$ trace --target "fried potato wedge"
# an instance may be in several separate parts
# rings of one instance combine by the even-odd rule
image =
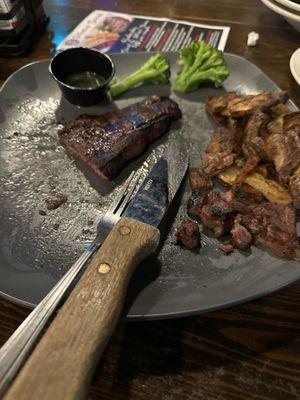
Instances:
[[[256,172],[262,175],[266,178],[268,177],[268,170],[266,165],[265,164],[261,164],[256,167]]]
[[[267,131],[270,135],[281,134],[288,134],[294,132],[298,134],[300,133],[300,111],[296,111],[292,112],[291,109],[288,114],[281,115],[276,118],[267,125]]]
[[[262,193],[266,199],[273,203],[280,204],[288,204],[292,202],[292,199],[289,193],[283,186],[276,182],[266,178],[262,175],[258,173],[252,173],[245,178],[244,182],[255,189]]]
[[[294,174],[300,176],[300,163],[299,166],[295,169]]]
[[[283,186],[276,182],[272,180],[265,178],[261,173],[254,172],[245,177],[244,182],[255,190],[259,192],[268,200],[273,203],[280,204],[288,204],[292,202],[292,199],[289,193]],[[224,183],[230,185],[234,185],[241,172],[241,169],[235,165],[234,165],[227,168],[223,171],[218,174],[218,178]]]
[[[229,185],[233,185],[235,184],[237,179],[240,174],[241,170],[241,168],[236,165],[233,165],[228,167],[218,174],[218,178],[224,183],[228,184]]]
[[[246,96],[242,101],[236,102],[229,102],[225,110],[222,111],[222,115],[227,116],[236,117],[234,118],[239,118],[246,115],[250,115],[259,110],[266,111],[280,102],[285,101],[287,97],[285,92],[275,92],[273,93],[263,92],[256,95]]]
[[[291,109],[285,105],[281,103],[278,104],[272,107],[271,108],[272,113],[276,116],[277,116],[289,113],[291,112]]]
[[[249,142],[258,136],[259,136],[259,132],[263,124],[266,124],[269,120],[269,116],[266,114],[260,111],[258,111],[249,117],[244,130],[244,143]]]

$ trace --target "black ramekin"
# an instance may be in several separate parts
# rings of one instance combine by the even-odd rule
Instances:
[[[51,61],[49,68],[50,73],[60,88],[64,97],[72,104],[82,106],[90,106],[99,103],[102,99],[106,97],[107,86],[114,76],[115,70],[114,64],[110,58],[110,57],[103,53],[93,49],[78,47],[76,48],[71,48],[58,53]],[[94,72],[104,77],[104,81],[97,88],[79,88],[66,84],[65,81],[71,74],[85,72],[85,71]]]

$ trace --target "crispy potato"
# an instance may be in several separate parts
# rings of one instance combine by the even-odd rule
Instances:
[[[267,132],[269,135],[282,134],[283,132],[283,117],[281,116],[279,116],[272,121],[268,123],[267,128]]]
[[[226,94],[221,96],[215,97],[210,98],[206,100],[206,112],[211,115],[219,113],[227,106],[229,100],[230,100],[237,97],[237,94],[234,92],[229,92]]]
[[[284,114],[279,116],[272,121],[267,125],[267,131],[270,135],[279,134],[288,134],[292,132],[296,132],[298,135],[300,131],[300,111],[296,111],[292,112],[291,109],[288,114]]]
[[[245,162],[241,159],[237,159],[235,162],[235,164],[238,166],[236,167],[242,168]]]
[[[268,177],[268,170],[266,165],[265,164],[261,164],[256,167],[256,172],[262,175],[266,178]]]
[[[277,116],[285,114],[292,112],[291,111],[287,106],[281,103],[278,104],[272,107],[271,108],[272,113]]]
[[[261,128],[263,124],[264,126],[269,120],[269,116],[266,114],[260,111],[258,111],[249,117],[244,130],[244,143],[249,142],[258,136]]]
[[[207,146],[206,153],[218,153],[226,151],[227,152],[232,152],[233,150],[233,141],[234,137],[228,129],[224,127],[218,127],[216,130]]]
[[[245,183],[244,182],[241,186],[241,190],[242,190],[247,193],[249,193],[251,195],[255,195],[262,199],[263,197],[261,193],[262,192],[260,192],[249,185]]]
[[[296,175],[300,176],[300,163],[299,165],[295,170],[293,174]]]
[[[292,198],[288,192],[283,186],[276,182],[266,178],[262,175],[258,173],[252,173],[245,178],[244,182],[262,193],[266,199],[273,203],[280,204],[288,204],[292,202]]]
[[[233,185],[237,183],[237,181],[241,174],[243,166],[242,167],[242,162],[240,162],[240,166],[234,165],[227,168],[223,171],[218,174],[218,178],[223,182],[230,185]],[[256,172],[262,175],[266,178],[268,177],[268,170],[266,165],[262,164],[255,168],[255,172]],[[257,191],[253,188],[250,188],[255,191]],[[242,160],[238,160],[236,161],[240,161]],[[246,185],[244,186],[248,186],[250,185]]]
[[[266,145],[265,149],[268,154],[269,158],[273,161],[280,181],[286,183],[293,170],[298,166],[300,158],[300,138],[296,132],[289,132],[291,133],[280,135],[281,134],[272,135],[265,141]]]
[[[300,174],[295,174],[291,176],[289,180],[289,187],[293,200],[295,207],[300,209]]]
[[[218,178],[224,183],[231,185],[234,185],[236,181],[236,180],[239,175],[241,171],[241,167],[240,169],[237,165],[233,165],[228,167],[227,168],[218,174]]]
[[[225,108],[221,111],[221,115],[225,117],[230,117],[231,115],[230,109],[236,104],[237,104],[242,101],[248,98],[253,96],[237,95],[236,96],[232,96],[227,103]]]
[[[246,96],[244,100],[237,102],[233,104],[229,102],[227,108],[222,111],[222,115],[234,117],[239,118],[246,115],[250,115],[259,110],[264,111],[269,109],[280,102],[284,96],[284,92],[278,92],[270,93],[266,92],[262,92],[256,95]],[[224,112],[226,111],[226,115]]]

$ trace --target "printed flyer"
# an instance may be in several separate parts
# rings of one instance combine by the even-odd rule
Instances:
[[[187,45],[193,40],[203,40],[221,50],[224,50],[227,40],[230,28],[226,26],[207,25],[191,23],[190,22],[160,18],[156,18],[96,10],[87,16],[66,38],[58,47],[57,50],[63,50],[68,48],[80,46],[93,48],[105,52],[120,52],[145,51],[176,51]]]

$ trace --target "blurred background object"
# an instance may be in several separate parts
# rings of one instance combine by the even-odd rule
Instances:
[[[43,7],[42,0],[0,0],[0,56],[10,57],[17,56],[22,54],[33,45],[35,41],[43,30],[48,20]]]
[[[292,55],[290,61],[290,69],[292,74],[299,86],[300,84],[300,48],[298,48]]]
[[[299,33],[300,31],[300,5],[298,1],[290,0],[261,0],[266,6],[276,13],[283,16]]]

